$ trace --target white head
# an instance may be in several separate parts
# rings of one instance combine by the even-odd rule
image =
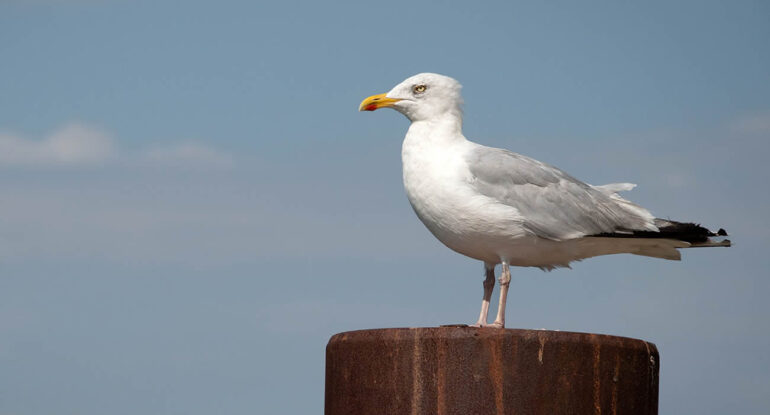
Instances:
[[[442,75],[431,73],[421,73],[411,77],[396,86],[387,93],[372,96],[365,99],[359,107],[359,111],[373,111],[380,108],[387,107],[393,108],[406,116],[412,121],[419,121],[435,119],[448,115],[462,118],[461,104],[462,106],[461,85],[455,79]]]

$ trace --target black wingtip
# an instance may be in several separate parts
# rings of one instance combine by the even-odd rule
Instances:
[[[591,236],[610,237],[635,238],[661,238],[678,240],[688,242],[696,246],[730,246],[730,242],[717,244],[708,237],[717,236],[721,237],[729,235],[722,227],[715,233],[695,223],[678,222],[669,220],[656,219],[656,226],[658,226],[659,231],[640,231],[609,233],[604,233]]]

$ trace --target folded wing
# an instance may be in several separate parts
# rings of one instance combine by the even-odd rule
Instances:
[[[467,160],[472,176],[472,185],[480,193],[502,204],[515,208],[521,215],[523,227],[534,235],[553,240],[565,240],[598,234],[625,233],[636,231],[658,232],[654,218],[647,210],[620,197],[615,192],[630,189],[634,185],[623,183],[595,187],[578,180],[557,168],[522,155],[501,149],[479,146],[468,154]]]

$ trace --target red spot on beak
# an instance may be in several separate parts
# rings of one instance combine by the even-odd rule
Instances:
[[[369,104],[363,109],[366,111],[373,111],[377,109],[378,108],[376,104]]]

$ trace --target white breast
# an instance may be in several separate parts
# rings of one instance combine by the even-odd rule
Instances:
[[[472,178],[464,157],[465,152],[474,144],[459,136],[435,134],[425,134],[413,124],[403,143],[402,154],[404,186],[409,200],[417,215],[429,230],[443,243],[455,251],[480,260],[496,263],[511,247],[513,241],[525,235],[519,224],[518,213],[515,209],[500,204],[471,190],[470,185]]]

